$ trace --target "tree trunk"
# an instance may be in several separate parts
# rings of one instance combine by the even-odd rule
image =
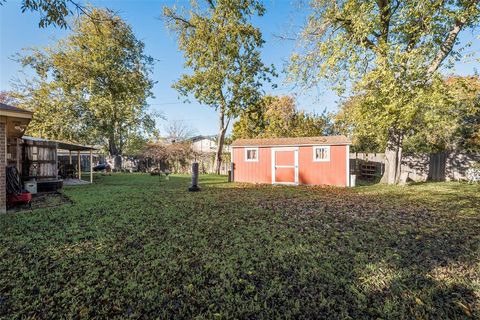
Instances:
[[[385,164],[384,173],[380,183],[393,184],[398,184],[400,177],[402,157],[403,145],[403,140],[404,134],[400,132],[394,130],[390,130],[389,133],[386,150],[385,151]]]
[[[224,108],[220,108],[219,117],[219,132],[217,138],[217,148],[215,158],[215,172],[216,174],[220,174],[221,165],[222,161],[222,157],[224,142],[226,132],[228,125],[228,121],[226,125],[225,122],[225,117]]]
[[[121,170],[122,166],[122,159],[121,155],[118,155],[118,154],[114,156],[114,167],[116,171],[117,171]]]
[[[114,136],[112,135],[109,139],[109,152],[112,157],[113,157],[113,162],[114,168],[112,168],[116,171],[120,170],[122,166],[122,159],[119,151],[116,145]]]

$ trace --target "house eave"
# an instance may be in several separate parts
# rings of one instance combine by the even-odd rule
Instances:
[[[32,119],[33,113],[25,111],[19,112],[7,110],[0,110],[0,116],[6,117],[17,118],[28,119]]]

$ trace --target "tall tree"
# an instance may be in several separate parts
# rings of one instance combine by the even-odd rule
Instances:
[[[136,39],[130,26],[119,17],[106,10],[92,9],[91,14],[98,22],[93,22],[90,17],[82,16],[73,23],[72,33],[65,39],[60,41],[53,46],[43,49],[35,49],[19,59],[23,66],[30,66],[36,73],[37,77],[21,86],[17,95],[21,104],[35,112],[29,131],[31,134],[48,138],[79,141],[89,143],[105,143],[111,156],[116,156],[115,167],[121,166],[121,156],[128,141],[153,130],[155,124],[151,115],[147,111],[146,99],[152,95],[151,90],[154,83],[149,77],[154,59],[144,54],[144,44]]]
[[[436,101],[435,107],[428,107],[424,114],[422,125],[417,127],[413,134],[405,139],[405,147],[406,151],[420,152],[437,152],[458,150],[469,151],[480,151],[480,80],[477,76],[471,77],[447,77],[438,88],[439,92],[433,95],[436,100],[441,99],[440,101]]]
[[[273,68],[266,67],[261,60],[259,49],[264,43],[260,30],[251,24],[251,20],[255,15],[262,16],[265,10],[259,1],[253,0],[209,0],[202,3],[192,2],[189,11],[178,12],[172,8],[164,7],[164,14],[167,25],[177,36],[179,49],[184,52],[185,62],[185,67],[193,71],[188,74],[184,74],[173,86],[183,96],[193,95],[200,103],[213,107],[218,111],[219,121],[218,144],[215,160],[216,173],[220,172],[225,135],[231,119],[241,111],[258,101],[261,96],[261,86],[273,72]]]
[[[261,138],[284,137],[300,137],[326,135],[331,133],[332,126],[329,115],[325,113],[318,115],[297,110],[295,99],[289,96],[265,96],[260,101],[243,112],[233,126],[233,139],[246,138]]]
[[[341,134],[350,137],[352,142],[351,151],[356,152],[382,152],[385,148],[384,137],[378,134],[377,130],[372,130],[371,123],[362,118],[365,116],[361,107],[363,96],[359,95],[360,96],[350,96],[347,100],[343,101],[338,112],[334,115],[333,120],[335,129]]]
[[[232,136],[233,140],[241,138],[254,138],[262,136],[264,134],[267,124],[265,117],[265,113],[269,105],[271,105],[276,97],[270,95],[266,95],[240,113],[240,115],[233,125]]]
[[[345,90],[346,85],[352,85],[355,94],[362,96],[364,117],[360,119],[369,123],[372,129],[385,140],[386,167],[382,181],[391,184],[398,182],[404,141],[414,127],[422,124],[417,120],[423,118],[424,107],[427,103],[419,98],[428,97],[428,92],[435,92],[435,88],[441,80],[438,75],[440,66],[447,68],[452,65],[447,57],[459,58],[462,52],[458,45],[458,35],[463,30],[476,27],[480,14],[479,0],[433,0],[429,1],[385,0],[368,1],[358,0],[311,0],[312,13],[301,35],[302,50],[292,56],[291,71],[298,81],[310,85],[326,78],[334,82],[340,91]]]
[[[92,18],[92,22],[99,18],[94,15],[91,15],[91,7],[84,6],[80,1],[68,0],[21,0],[21,11],[23,12],[28,11],[40,13],[39,27],[42,28],[46,27],[50,25],[57,26],[61,28],[68,28],[68,17],[74,14],[80,15],[81,14]],[[0,7],[2,4],[8,0],[0,0]]]
[[[421,152],[432,153],[446,151],[461,150],[474,151],[480,149],[480,81],[477,76],[461,77],[449,77],[431,84],[424,93],[415,98],[422,107],[423,112],[417,113],[416,122],[405,138],[404,147],[405,151],[409,153]],[[386,137],[380,134],[372,127],[372,121],[367,120],[368,116],[365,111],[366,106],[369,102],[367,96],[353,96],[342,104],[340,110],[335,116],[335,125],[340,132],[352,136],[353,150],[372,152],[379,152],[386,147]]]

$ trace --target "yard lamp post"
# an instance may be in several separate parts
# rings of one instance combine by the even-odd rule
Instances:
[[[193,164],[192,162],[192,185],[188,190],[192,192],[199,191],[200,191],[200,188],[198,186],[198,182],[199,166],[198,162],[194,162]]]

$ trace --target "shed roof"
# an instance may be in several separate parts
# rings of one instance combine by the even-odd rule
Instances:
[[[335,136],[325,136],[307,137],[285,138],[276,138],[254,139],[238,139],[234,141],[231,145],[233,147],[243,147],[250,146],[254,147],[259,146],[259,147],[278,146],[290,146],[313,145],[348,145],[352,142],[346,137],[342,135],[337,135]]]
[[[57,144],[58,149],[74,151],[80,151],[97,150],[100,148],[92,146],[78,144],[74,143],[59,141],[51,140],[40,138],[27,136],[23,136],[22,139],[26,140],[44,142],[52,142]]]

